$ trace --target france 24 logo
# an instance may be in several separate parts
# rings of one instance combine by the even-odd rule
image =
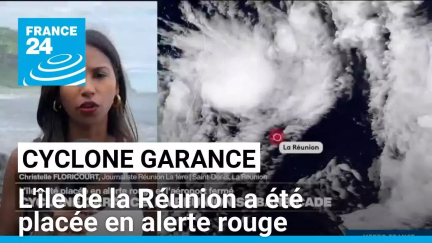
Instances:
[[[85,48],[86,44],[85,31],[85,18],[18,18],[18,86],[62,86],[71,85],[80,86],[85,85]]]

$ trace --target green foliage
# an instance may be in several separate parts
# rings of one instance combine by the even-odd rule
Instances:
[[[0,87],[16,88],[18,87],[17,82],[17,66],[18,44],[18,40],[17,31],[4,27],[0,27]]]
[[[8,54],[17,55],[18,53],[18,36],[17,31],[15,31],[11,29],[3,27],[0,27],[0,46],[4,46],[5,49],[1,50],[0,48],[0,54]]]

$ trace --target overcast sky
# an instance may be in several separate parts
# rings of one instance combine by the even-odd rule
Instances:
[[[133,87],[139,91],[157,92],[157,2],[65,2],[61,2],[0,2],[0,26],[9,27],[13,29],[17,29],[19,17],[85,17],[87,28],[93,28],[102,31],[109,36],[116,46],[122,58],[122,60],[128,72]]]

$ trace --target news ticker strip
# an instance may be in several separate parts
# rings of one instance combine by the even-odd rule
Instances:
[[[89,173],[52,173],[48,174],[40,173],[19,173],[17,184],[33,184],[39,182],[49,182],[53,184],[58,182],[65,183],[100,183],[104,181],[111,181],[115,180],[124,181],[122,180],[131,181],[138,181],[133,183],[152,183],[152,181],[158,181],[158,183],[171,183],[169,182],[189,183],[193,182],[200,183],[206,182],[213,183],[239,182],[268,181],[268,175],[252,174],[207,174],[199,173],[177,174],[172,173],[166,174],[155,174],[133,173],[111,174]]]
[[[260,173],[260,143],[91,143],[77,142],[75,143],[18,143],[18,173]]]
[[[222,242],[227,243],[236,243],[240,242],[255,243],[282,243],[291,242],[314,243],[318,242],[323,243],[366,243],[364,242],[371,243],[421,243],[430,242],[432,238],[431,236],[419,236],[415,237],[407,236],[348,236],[344,237],[338,236],[272,236],[268,237],[252,236],[190,236],[185,235],[181,236],[145,236],[145,238],[142,236],[91,236],[40,236],[36,237],[0,236],[0,242],[17,243],[58,243],[59,239],[63,243],[75,243],[78,241],[81,243],[87,243],[102,242],[107,243],[130,242],[140,242],[144,240],[149,243],[170,243],[174,242],[179,243],[200,243],[204,242],[209,243],[218,243]]]
[[[432,236],[432,230],[346,230],[345,233],[346,236],[400,236]]]

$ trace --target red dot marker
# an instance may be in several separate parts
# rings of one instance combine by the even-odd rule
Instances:
[[[270,131],[269,136],[269,140],[271,144],[277,146],[282,142],[286,139],[285,138],[284,133],[282,129],[274,129]]]

